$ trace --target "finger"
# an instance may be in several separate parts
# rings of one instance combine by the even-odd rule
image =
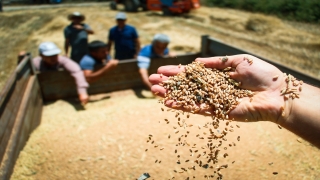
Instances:
[[[165,93],[166,93],[166,89],[159,85],[153,85],[151,88],[152,93],[158,96],[163,97],[164,97]]]
[[[157,72],[158,74],[162,74],[166,76],[173,76],[179,73],[184,71],[185,69],[185,67],[180,65],[175,65],[177,66],[171,65],[167,65],[169,66],[163,66],[159,67]]]
[[[198,58],[195,60],[204,63],[206,67],[211,68],[223,69],[229,67],[233,67],[235,68],[243,61],[244,57],[249,56],[244,54],[243,55],[225,56],[221,56],[205,58]]]
[[[167,80],[168,78],[169,77],[159,74],[153,74],[149,76],[149,80],[151,84],[158,84],[162,82],[163,81]]]

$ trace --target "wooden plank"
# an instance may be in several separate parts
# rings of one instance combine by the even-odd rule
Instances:
[[[20,104],[24,90],[30,75],[30,70],[27,64],[31,57],[25,57],[19,65],[17,69],[13,73],[9,79],[7,84],[5,88],[1,93],[2,99],[0,103],[0,161],[2,160],[4,152],[10,136],[16,115],[18,111],[18,108]]]
[[[250,54],[259,58],[275,66],[285,73],[290,74],[303,81],[316,86],[320,87],[320,80],[293,69],[287,67],[283,65],[268,59],[241,49],[235,47],[224,43],[219,40],[206,36],[208,40],[202,39],[207,42],[209,48],[203,50],[207,52],[201,52],[204,54],[208,57],[209,56],[223,56],[227,55],[246,54]]]
[[[30,132],[34,130],[34,129],[40,125],[41,121],[43,105],[43,100],[40,88],[38,81],[37,81],[35,89],[36,94],[35,98],[33,102],[33,104],[29,105],[34,107],[33,115],[32,128]]]
[[[97,81],[91,84],[88,90],[89,94],[94,94],[126,89],[134,88],[143,86],[143,84],[138,71],[137,60],[126,60],[124,61],[120,61],[119,65],[114,69],[106,74],[101,78]],[[54,72],[51,71],[38,74],[39,82],[44,100],[54,100],[62,98],[73,97],[77,97],[76,86],[73,77],[71,77],[69,73],[65,71],[56,71]],[[166,65],[170,65],[187,64],[191,62],[201,54],[197,53],[195,54],[188,54],[175,57],[171,58],[167,58],[153,59],[150,64],[149,73],[155,73],[159,66]]]
[[[9,179],[12,173],[15,162],[21,150],[24,146],[30,134],[35,127],[39,124],[40,120],[39,112],[43,111],[42,110],[42,102],[40,94],[40,89],[37,81],[35,76],[31,76],[29,80],[22,99],[21,104],[18,108],[19,110],[16,117],[12,132],[10,135],[10,139],[6,148],[5,153],[1,162],[0,171],[0,179],[2,180]]]
[[[31,71],[30,68],[26,62],[30,60],[25,58],[22,62],[24,66],[20,66],[16,70],[14,74],[12,74],[12,78],[10,78],[9,83],[12,87],[5,87],[7,88],[3,94],[5,96],[0,108],[0,161],[1,161],[7,144],[10,136],[15,119],[18,112],[18,108],[20,105],[25,89],[26,86],[31,74],[30,75]]]
[[[10,98],[15,87],[16,79],[20,79],[22,75],[28,75],[29,72],[28,67],[31,69],[31,74],[35,74],[35,70],[33,65],[31,61],[31,56],[26,56],[18,65],[14,72],[10,75],[4,88],[1,90],[0,95],[0,117],[6,107],[6,103],[8,103],[8,99]]]
[[[202,36],[201,37],[201,56],[203,57],[207,57],[208,47],[209,43],[208,41],[209,35],[204,35]]]
[[[0,115],[2,114],[3,110],[6,106],[5,104],[11,96],[12,92],[15,87],[16,79],[20,79],[22,75],[28,75],[29,71],[27,70],[29,69],[24,67],[29,67],[31,64],[31,60],[30,62],[31,57],[30,56],[26,56],[19,64],[15,70],[10,76],[7,81],[7,82],[4,87],[1,91],[0,94]]]

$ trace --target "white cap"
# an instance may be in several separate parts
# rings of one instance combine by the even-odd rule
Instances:
[[[163,34],[156,34],[153,39],[153,43],[154,42],[158,41],[157,42],[165,43],[169,43],[170,41],[170,39],[167,35]]]
[[[61,53],[61,50],[52,42],[44,42],[40,44],[39,47],[39,53],[45,56],[50,56],[57,55]]]
[[[126,20],[126,14],[122,12],[119,12],[116,16],[117,21],[118,19],[121,20]]]

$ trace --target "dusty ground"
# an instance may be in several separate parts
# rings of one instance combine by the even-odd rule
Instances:
[[[139,99],[132,90],[127,90],[105,94],[97,95],[90,98],[95,101],[87,105],[86,110],[80,111],[75,111],[76,104],[60,100],[46,105],[43,112],[41,125],[34,131],[16,163],[12,179],[20,180],[71,179],[69,180],[86,179],[136,179],[143,173],[148,172],[153,177],[150,179],[168,179],[174,176],[178,179],[183,179],[194,176],[198,179],[204,179],[205,174],[212,174],[212,170],[200,168],[182,174],[173,172],[183,167],[191,167],[192,163],[185,163],[186,158],[191,160],[188,146],[179,147],[175,146],[180,135],[190,131],[187,140],[190,144],[197,144],[198,149],[207,142],[196,138],[196,134],[203,134],[207,129],[203,128],[199,130],[197,127],[212,119],[192,114],[188,120],[185,115],[180,118],[195,126],[184,129],[180,128],[179,134],[175,134],[172,127],[177,125],[177,120],[174,112],[162,111],[157,99]],[[266,122],[254,123],[233,123],[235,131],[227,135],[228,142],[235,142],[237,146],[229,147],[227,142],[221,146],[229,149],[221,151],[230,154],[227,158],[220,157],[219,165],[227,163],[229,167],[222,171],[225,179],[289,179],[298,180],[305,179],[320,180],[320,151],[286,130],[278,128],[275,124]],[[153,135],[154,144],[147,143],[149,134]],[[176,164],[178,154],[181,155],[180,160],[182,162],[180,166]],[[150,96],[150,92],[142,91],[145,96]],[[164,118],[170,120],[169,124],[165,123]],[[237,135],[241,137],[240,141],[236,141]],[[160,164],[154,161],[161,160]],[[162,146],[165,150],[159,150]],[[275,176],[273,172],[279,172]],[[154,148],[155,144],[160,147]],[[167,139],[170,133],[171,138]],[[240,124],[240,128],[235,127]],[[177,149],[178,153],[173,152]]]
[[[200,169],[189,174],[174,174],[173,170],[182,167],[176,164],[177,156],[174,151],[178,136],[173,133],[174,115],[168,111],[162,112],[156,99],[138,99],[131,90],[97,96],[92,98],[97,101],[89,103],[85,111],[75,111],[76,104],[61,100],[45,105],[41,125],[35,130],[26,146],[18,159],[12,179],[40,179],[135,179],[145,172],[149,172],[154,179],[167,179],[175,176],[180,179],[195,175],[197,179],[203,179],[203,175],[211,173],[211,171]],[[207,34],[225,42],[252,52],[307,73],[320,79],[320,38],[319,25],[313,25],[290,22],[284,22],[276,18],[226,9],[203,7],[186,17],[162,17],[160,13],[148,12],[141,12],[129,15],[129,23],[137,27],[143,45],[148,44],[151,40],[154,34],[160,32],[168,34],[172,40],[169,48],[178,53],[200,51],[200,35]],[[270,123],[238,124],[242,127],[230,135],[230,141],[235,141],[237,146],[227,149],[229,157],[225,159],[221,158],[221,163],[229,163],[229,168],[223,171],[225,179],[320,179],[320,151],[299,139],[293,134]],[[74,11],[80,11],[87,15],[87,22],[97,34],[90,36],[90,40],[100,39],[105,40],[110,27],[114,25],[115,11],[110,11],[105,4],[88,7],[75,7],[4,12],[0,14],[0,59],[15,60],[17,52],[24,49],[37,55],[37,45],[43,41],[53,41],[63,48],[63,40],[62,29],[69,24],[66,18],[67,14]],[[0,88],[4,84],[7,74],[15,68],[15,61],[0,60]],[[166,148],[161,151],[146,142],[149,134],[153,134],[156,144]],[[210,119],[194,115],[188,121],[195,124],[202,124]],[[204,133],[196,127],[189,136],[191,142],[204,143],[195,138],[196,133]],[[188,149],[182,148],[178,150],[183,158],[188,158]],[[167,118],[172,122],[167,125],[162,119]],[[237,135],[241,135],[241,142],[236,141]],[[156,159],[161,160],[161,164],[154,164]],[[279,172],[278,176],[272,173]],[[172,136],[169,140],[168,133]]]
[[[229,9],[201,7],[201,8],[184,17],[162,17],[161,13],[153,12],[141,12],[128,14],[129,19],[128,23],[136,26],[143,45],[149,44],[154,34],[162,32],[168,34],[172,40],[170,47],[171,51],[183,52],[200,51],[200,36],[206,34],[225,42],[280,63],[286,65],[315,77],[320,78],[320,25],[290,22],[286,22],[274,17],[250,13]],[[97,34],[90,36],[90,40],[95,40],[97,39],[105,41],[108,33],[108,29],[115,24],[114,19],[116,12],[110,10],[107,3],[96,3],[86,7],[67,7],[63,8],[59,6],[51,9],[37,9],[33,6],[30,10],[11,11],[0,13],[0,60],[0,88],[3,86],[9,73],[12,72],[16,65],[16,57],[18,52],[22,50],[26,50],[37,56],[37,45],[44,41],[53,41],[62,49],[64,40],[63,35],[63,28],[70,23],[65,16],[74,11],[80,11],[87,16],[86,24],[87,22]]]

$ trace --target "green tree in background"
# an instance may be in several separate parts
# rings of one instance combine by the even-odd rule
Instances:
[[[206,0],[205,4],[210,5],[208,6],[225,7],[237,9],[240,9],[253,12],[260,12],[268,14],[273,14],[286,19],[293,20],[308,22],[320,22],[320,0],[279,0],[275,1],[269,0]]]

